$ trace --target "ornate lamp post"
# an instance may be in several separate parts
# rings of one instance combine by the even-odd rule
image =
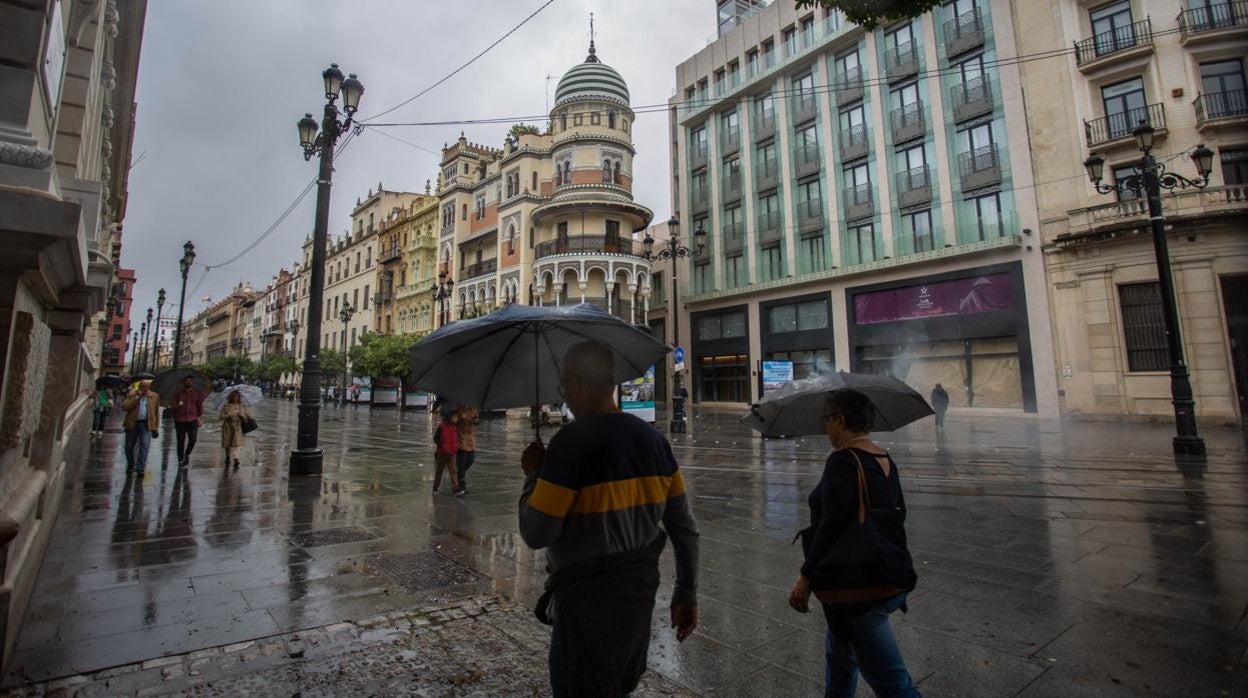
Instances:
[[[133,375],[136,371],[138,352],[138,332],[132,332],[132,337],[130,345],[131,354],[130,367],[130,374]]]
[[[153,372],[159,367],[161,342],[160,337],[160,325],[163,315],[163,309],[166,299],[166,292],[162,287],[158,293],[156,320],[156,329],[155,333],[156,341],[156,350],[153,357],[152,366]]]
[[[1173,440],[1173,452],[1179,460],[1204,461],[1206,453],[1205,443],[1198,434],[1192,389],[1184,356],[1177,305],[1173,284],[1160,189],[1172,190],[1191,187],[1200,188],[1207,186],[1212,165],[1213,152],[1202,144],[1197,145],[1190,156],[1200,177],[1194,180],[1166,170],[1165,165],[1157,162],[1152,155],[1154,129],[1142,120],[1133,131],[1142,156],[1132,167],[1135,173],[1110,184],[1102,184],[1105,160],[1094,152],[1090,154],[1084,165],[1095,188],[1101,194],[1128,192],[1147,199],[1149,219],[1158,272],[1158,279],[1170,361],[1171,389],[1177,432]]]
[[[438,281],[433,285],[434,297],[437,304],[438,311],[438,326],[444,325],[449,322],[449,312],[454,282],[444,270],[438,273]]]
[[[319,432],[320,340],[328,223],[334,149],[338,139],[352,127],[352,119],[365,88],[353,73],[347,79],[335,63],[322,73],[326,101],[319,136],[316,120],[308,113],[298,123],[298,130],[306,161],[319,154],[320,159],[311,269],[308,322],[300,395],[297,442],[291,453],[290,475],[319,475],[322,470],[323,454],[318,445]],[[336,102],[341,92],[346,121],[340,121]]]
[[[669,310],[673,323],[674,345],[680,346],[677,259],[682,258],[699,256],[705,249],[707,234],[700,226],[694,233],[695,246],[693,250],[679,244],[679,221],[674,215],[668,222],[670,237],[658,251],[654,250],[655,241],[648,233],[643,241],[645,258],[653,262],[662,259],[671,260],[671,294],[672,298]],[[670,433],[685,433],[687,429],[685,414],[685,399],[682,393],[682,372],[673,370],[672,414],[670,425]]]
[[[178,367],[180,360],[180,354],[187,279],[195,258],[194,246],[192,242],[188,241],[184,244],[184,254],[179,263],[182,278],[178,314],[178,322],[175,335],[172,363],[173,368]]]
[[[338,315],[343,324],[343,340],[342,344],[343,348],[342,353],[344,367],[340,391],[339,392],[338,401],[340,405],[345,406],[346,402],[346,388],[349,377],[349,369],[348,364],[349,358],[349,350],[347,344],[348,325],[356,310],[353,306],[344,304]]]
[[[148,371],[150,362],[150,338],[153,322],[153,309],[149,307],[146,313],[146,319],[142,327],[141,333],[142,337],[142,353],[139,363],[139,371]]]

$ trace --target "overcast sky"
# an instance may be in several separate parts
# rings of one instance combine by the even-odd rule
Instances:
[[[357,0],[350,2],[319,0],[158,0],[149,2],[139,75],[136,133],[121,264],[137,271],[133,318],[154,305],[158,287],[168,290],[167,315],[176,315],[181,244],[194,241],[199,263],[217,265],[251,243],[283,212],[315,174],[315,162],[303,161],[294,124],[307,111],[318,115],[323,107],[321,72],[331,61],[358,75],[366,89],[360,110],[367,117],[400,103],[455,69],[542,5],[545,0]],[[715,31],[714,0],[555,0],[549,7],[477,62],[425,96],[384,117],[384,122],[438,121],[538,115],[547,112],[547,74],[551,96],[559,75],[586,57],[589,12],[594,12],[598,57],[618,70],[629,84],[633,107],[665,103],[673,91],[675,65],[698,51]],[[506,124],[392,128],[385,131],[433,152],[406,145],[368,129],[351,143],[336,164],[329,231],[336,235],[346,230],[354,201],[382,182],[387,189],[422,192],[427,179],[436,183],[440,146],[457,138],[461,127],[470,141],[501,147]],[[211,271],[193,296],[190,291],[205,270],[197,265],[188,285],[187,316],[203,308],[202,296],[221,297],[240,280],[262,287],[280,266],[292,264],[313,224],[314,191],[262,245],[228,268]],[[637,153],[633,194],[661,220],[670,212],[666,113],[640,114],[634,134]]]

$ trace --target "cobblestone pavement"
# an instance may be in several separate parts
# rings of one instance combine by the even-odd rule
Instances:
[[[484,422],[467,498],[433,495],[429,422],[422,413],[325,408],[321,433],[327,462],[323,478],[289,481],[284,457],[294,433],[295,405],[277,400],[256,409],[263,425],[238,471],[223,468],[216,433],[206,430],[185,475],[172,462],[172,429],[165,429],[143,479],[125,478],[118,425],[75,455],[59,518],[4,686],[27,693],[134,694],[304,694],[544,695],[546,630],[527,612],[542,587],[544,556],[527,549],[516,534],[515,503],[522,477],[515,461],[531,433],[517,417]],[[944,435],[935,435],[929,421],[882,437],[900,464],[910,512],[908,529],[921,578],[907,615],[893,618],[910,670],[928,695],[1248,695],[1248,467],[1242,432],[1208,428],[1209,465],[1177,468],[1169,454],[1168,425],[1060,423],[1021,418],[953,416]],[[689,434],[673,439],[703,532],[698,633],[681,645],[664,623],[672,566],[667,554],[645,690],[651,694],[818,696],[822,671],[822,620],[790,611],[785,600],[801,556],[789,542],[808,517],[805,502],[829,449],[820,439],[762,440],[738,426],[734,409],[695,407]]]

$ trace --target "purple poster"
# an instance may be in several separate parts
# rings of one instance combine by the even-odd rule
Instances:
[[[856,324],[870,324],[931,317],[971,314],[1011,309],[1014,304],[1009,273],[998,273],[989,275],[909,286],[881,291],[856,294],[854,300]]]

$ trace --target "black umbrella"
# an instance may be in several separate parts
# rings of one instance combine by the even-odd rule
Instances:
[[[559,391],[560,369],[565,353],[574,345],[589,340],[603,341],[615,352],[617,383],[641,376],[667,353],[668,348],[649,334],[596,307],[588,305],[534,307],[512,304],[482,317],[448,324],[414,344],[410,351],[414,387],[484,410],[538,405],[562,401]]]
[[[867,395],[877,411],[871,431],[892,431],[934,413],[923,396],[901,381],[886,375],[836,373],[788,382],[753,405],[739,421],[767,436],[799,436],[825,433],[822,416],[823,405],[826,395],[840,389],[852,389]]]
[[[204,395],[212,392],[212,380],[208,375],[194,368],[173,368],[163,371],[153,379],[152,389],[166,404],[172,404],[177,392],[182,388],[184,377],[191,376],[194,382],[194,388]]]
[[[107,375],[96,379],[95,383],[96,389],[112,389],[125,386],[127,383],[123,377],[115,375]]]
[[[147,380],[151,380],[155,378],[155,376],[148,372],[141,372],[133,375],[131,378],[135,381]]]

